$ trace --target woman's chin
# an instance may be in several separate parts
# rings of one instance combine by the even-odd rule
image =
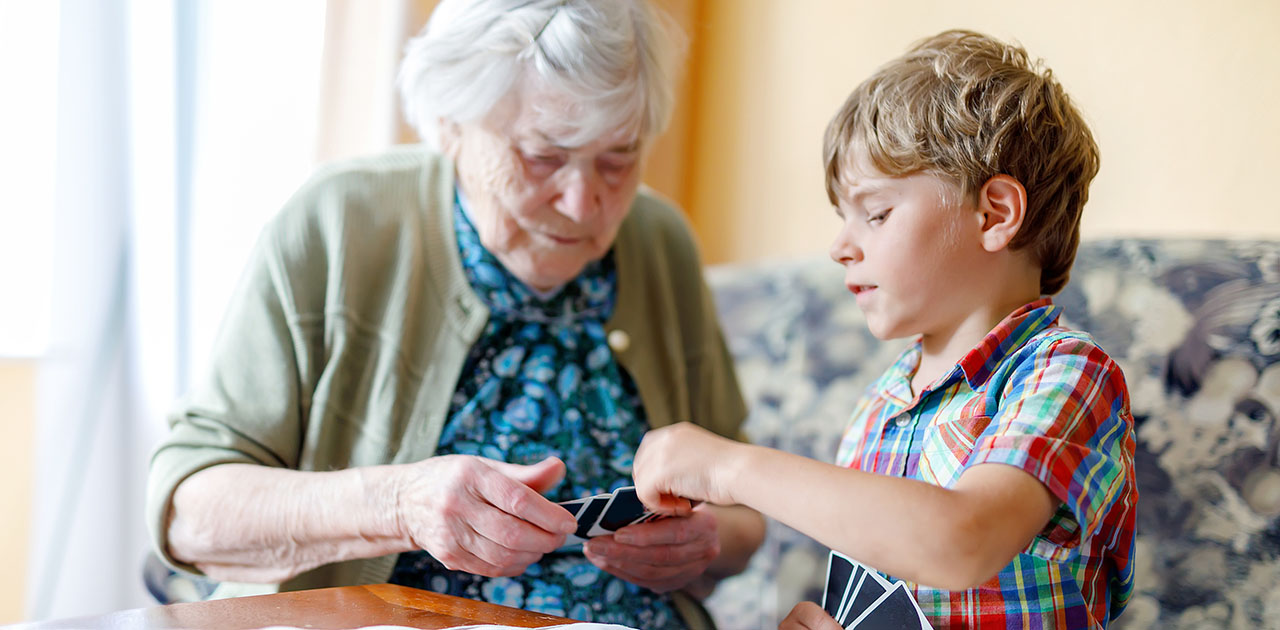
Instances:
[[[535,264],[523,270],[509,270],[526,285],[538,291],[549,291],[561,287],[576,278],[583,270],[585,263],[579,264],[543,264],[539,265]]]

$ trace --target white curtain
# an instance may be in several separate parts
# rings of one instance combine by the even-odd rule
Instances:
[[[52,290],[47,353],[40,361],[36,463],[26,614],[29,620],[72,617],[153,604],[140,580],[147,547],[142,511],[149,452],[164,431],[164,415],[204,361],[225,304],[260,227],[310,172],[315,162],[325,3],[314,0],[62,0],[60,8]]]

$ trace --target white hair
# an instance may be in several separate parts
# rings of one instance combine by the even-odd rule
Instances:
[[[610,131],[632,125],[641,139],[663,131],[671,115],[676,60],[681,56],[683,42],[667,17],[642,0],[441,0],[422,32],[408,42],[397,80],[406,118],[426,143],[439,147],[439,121],[463,123],[481,120],[519,84],[566,96],[574,111],[543,112],[557,115],[573,131],[557,140],[570,147],[585,144]]]

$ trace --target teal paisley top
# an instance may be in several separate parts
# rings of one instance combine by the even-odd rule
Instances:
[[[459,199],[454,207],[458,245],[466,278],[492,312],[482,334],[471,350],[453,396],[437,454],[464,454],[528,465],[555,454],[566,463],[566,479],[547,495],[556,502],[607,492],[631,484],[633,457],[648,426],[636,386],[615,360],[608,345],[604,325],[613,311],[616,295],[616,276],[612,255],[587,265],[580,275],[551,296],[539,296],[511,274],[482,244]],[[401,554],[390,582],[576,619],[651,629],[684,628],[668,597],[627,582],[598,569],[582,555],[580,544],[546,555],[520,576],[491,578],[449,570],[423,550]]]

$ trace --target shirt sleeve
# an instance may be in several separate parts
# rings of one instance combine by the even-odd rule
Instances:
[[[1133,470],[1133,431],[1124,376],[1114,361],[1086,337],[1058,335],[1042,341],[1019,353],[1006,372],[996,413],[980,437],[966,467],[987,463],[1001,463],[1017,467],[1039,480],[1061,504],[1045,530],[1031,543],[1027,552],[1054,562],[1063,562],[1078,553],[1082,542],[1100,533],[1110,512],[1130,486]]]
[[[175,561],[169,553],[167,535],[169,513],[175,488],[193,473],[221,463],[245,463],[278,467],[296,467],[301,440],[303,408],[299,372],[300,358],[306,355],[295,343],[298,325],[283,278],[279,225],[269,225],[256,244],[249,263],[230,302],[212,350],[211,368],[194,382],[192,388],[168,419],[170,430],[154,452],[149,466],[146,517],[154,549],[170,565],[197,574],[196,568]]]

